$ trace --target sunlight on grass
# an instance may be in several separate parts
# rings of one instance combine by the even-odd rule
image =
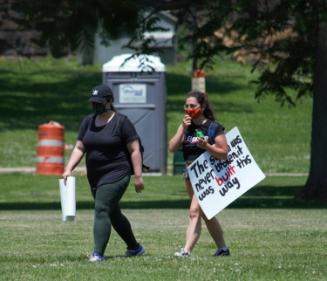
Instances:
[[[327,229],[324,223],[324,212],[320,210],[239,210],[235,209],[223,211],[219,217],[224,227],[226,239],[231,248],[232,256],[227,258],[216,258],[211,256],[215,249],[208,232],[204,231],[190,259],[176,259],[173,254],[183,243],[187,219],[185,210],[156,210],[128,210],[124,213],[130,218],[137,237],[147,250],[145,256],[137,258],[123,258],[125,247],[114,231],[106,252],[106,261],[102,264],[89,264],[85,258],[92,248],[92,226],[93,214],[91,210],[79,211],[76,221],[72,223],[61,223],[59,211],[49,211],[19,212],[9,211],[3,212],[0,227],[2,236],[7,238],[0,241],[2,250],[0,256],[2,280],[63,280],[98,280],[103,279],[114,280],[139,280],[323,280],[327,273],[327,261],[323,245],[327,246],[326,233]],[[308,256],[308,249],[315,254]]]
[[[1,280],[122,280],[171,280],[242,280],[288,280],[323,280],[327,273],[327,262],[325,250],[327,245],[327,226],[325,222],[326,207],[312,202],[301,202],[294,200],[294,195],[304,184],[306,177],[268,177],[258,185],[247,192],[219,214],[218,218],[223,226],[227,243],[231,249],[232,257],[220,258],[211,257],[216,248],[205,228],[201,237],[190,259],[177,259],[172,254],[183,246],[186,228],[188,223],[188,211],[189,201],[180,176],[155,176],[145,177],[145,190],[138,195],[131,184],[121,202],[122,209],[131,222],[137,238],[146,248],[146,255],[139,258],[124,258],[125,246],[114,230],[105,254],[107,260],[102,264],[88,264],[86,257],[91,251],[93,246],[92,228],[93,218],[93,202],[85,176],[77,176],[77,216],[74,222],[62,223],[61,216],[58,177],[26,174],[1,174],[0,179],[2,183],[0,198],[0,248],[0,256]]]
[[[49,58],[37,60],[0,60],[1,82],[2,88],[0,99],[7,101],[0,104],[0,145],[4,148],[0,152],[0,167],[35,166],[37,135],[37,126],[53,119],[65,126],[65,137],[66,143],[75,144],[77,131],[82,118],[91,111],[87,99],[90,87],[101,82],[102,78],[100,65],[88,66],[80,66],[75,59],[59,60]],[[209,97],[218,120],[225,126],[227,131],[237,126],[242,134],[256,160],[264,172],[308,172],[310,149],[311,113],[312,101],[309,97],[301,100],[295,108],[281,107],[270,95],[259,102],[254,99],[255,86],[249,82],[257,77],[257,73],[252,74],[250,66],[237,64],[223,57],[218,57],[213,69],[206,71],[206,86]],[[182,119],[185,95],[191,88],[191,65],[188,61],[173,66],[169,65],[166,71],[167,95],[167,131],[168,140],[172,137]],[[168,161],[168,170],[171,174],[173,163],[173,156],[167,152]],[[67,150],[66,159],[71,152]]]

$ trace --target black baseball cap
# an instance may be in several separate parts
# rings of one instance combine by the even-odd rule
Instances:
[[[90,94],[89,102],[103,103],[106,103],[107,101],[107,97],[112,97],[113,99],[113,93],[110,87],[106,85],[102,84],[104,85],[98,85],[93,88]]]

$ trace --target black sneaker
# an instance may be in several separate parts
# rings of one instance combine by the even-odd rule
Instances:
[[[230,256],[230,252],[228,248],[226,247],[221,248],[217,249],[213,256]]]

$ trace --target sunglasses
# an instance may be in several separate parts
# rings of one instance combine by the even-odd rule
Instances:
[[[199,107],[197,106],[201,106],[198,104],[185,104],[184,107],[185,110],[189,108],[193,109]]]

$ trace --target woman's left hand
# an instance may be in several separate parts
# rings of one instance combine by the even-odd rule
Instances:
[[[202,149],[206,149],[207,147],[208,142],[206,138],[198,137],[198,139],[197,146],[201,148]]]
[[[135,191],[139,193],[140,192],[144,189],[144,185],[143,178],[140,176],[136,177],[138,176],[134,176],[134,181]]]

